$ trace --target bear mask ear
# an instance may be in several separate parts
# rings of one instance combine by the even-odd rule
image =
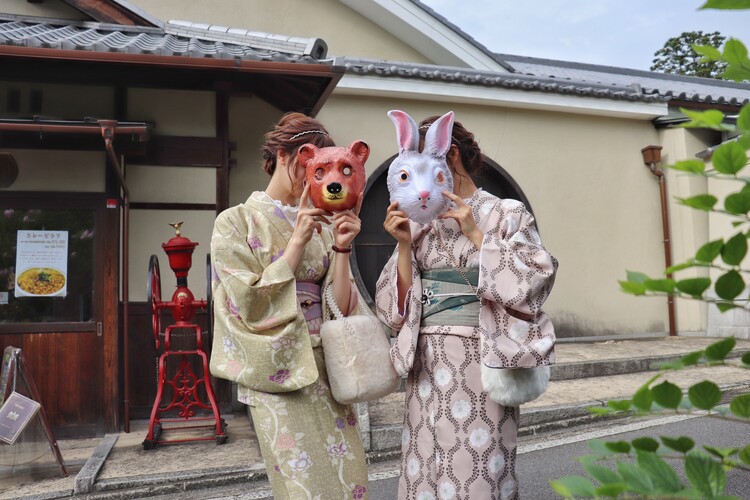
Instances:
[[[363,165],[368,158],[370,153],[370,149],[366,142],[361,140],[357,140],[350,145],[348,149]]]
[[[318,152],[319,148],[312,144],[303,144],[298,150],[297,155],[301,165],[306,167],[308,163],[315,155]]]

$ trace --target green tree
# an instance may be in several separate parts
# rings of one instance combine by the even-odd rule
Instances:
[[[635,295],[658,295],[673,294],[679,297],[712,302],[722,311],[737,308],[750,309],[750,301],[740,299],[750,279],[750,269],[743,268],[742,263],[747,254],[750,235],[750,178],[747,173],[750,144],[750,104],[745,104],[733,121],[717,110],[698,112],[681,110],[691,121],[683,126],[693,128],[706,128],[730,133],[734,138],[723,143],[712,152],[713,169],[708,171],[703,161],[695,159],[677,162],[669,167],[687,174],[734,182],[738,187],[721,202],[716,196],[706,193],[679,200],[683,205],[699,210],[723,214],[731,218],[736,232],[731,237],[706,243],[690,259],[665,271],[665,275],[692,268],[713,269],[719,275],[714,282],[710,277],[690,277],[682,279],[652,278],[642,273],[628,271],[626,280],[620,282],[623,291]],[[726,494],[726,471],[735,468],[750,473],[750,443],[747,435],[732,448],[708,446],[698,449],[693,439],[687,436],[671,437],[663,436],[659,440],[643,437],[628,441],[591,441],[589,445],[593,453],[580,459],[588,476],[567,476],[551,482],[553,489],[564,498],[654,498],[731,499]],[[727,406],[721,405],[722,393],[716,384],[708,379],[693,385],[684,394],[677,385],[663,380],[661,371],[640,387],[630,399],[608,402],[607,408],[591,408],[594,413],[625,413],[646,414],[665,411],[674,413],[702,411],[710,417],[740,421],[750,425],[750,393],[734,397]],[[750,60],[747,48],[739,40],[729,39],[720,51],[715,45],[694,46],[695,51],[703,56],[702,62],[720,62],[727,65],[722,77],[737,81],[750,81]],[[709,366],[724,364],[736,341],[727,337],[702,350],[689,354],[662,368],[665,372],[703,363]],[[708,0],[702,9],[750,9],[750,0]],[[665,458],[682,461],[688,484],[683,484],[678,475]],[[741,366],[750,369],[750,352],[741,358]]]
[[[680,36],[668,39],[664,46],[655,53],[655,57],[652,62],[651,71],[683,75],[720,79],[727,66],[725,62],[718,60],[706,60],[695,50],[694,46],[706,46],[719,49],[727,39],[718,32],[704,33],[700,31],[683,32]]]

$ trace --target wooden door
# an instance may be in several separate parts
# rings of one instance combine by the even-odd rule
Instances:
[[[4,193],[0,201],[0,350],[10,345],[21,349],[57,437],[68,435],[98,435],[119,430],[117,378],[117,222],[117,210],[106,209],[106,198],[102,194],[80,193]],[[30,247],[20,239],[20,235],[58,238],[56,254],[65,254],[64,289],[57,293],[35,295],[34,282],[47,282],[51,279],[46,272],[30,275],[15,267],[27,267],[33,256],[20,257],[18,246]],[[18,288],[20,278],[31,293],[25,296]],[[41,261],[47,258],[42,250]]]

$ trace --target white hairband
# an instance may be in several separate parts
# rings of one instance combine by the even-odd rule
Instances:
[[[291,137],[290,140],[293,140],[307,134],[312,134],[314,133],[323,135],[328,136],[328,135],[329,134],[322,130],[307,130],[309,131],[304,131],[296,134]]]

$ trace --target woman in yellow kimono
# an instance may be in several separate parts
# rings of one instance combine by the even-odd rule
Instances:
[[[367,499],[367,474],[364,451],[354,409],[336,402],[330,393],[319,333],[321,322],[330,315],[320,289],[332,283],[335,300],[344,314],[355,312],[359,306],[356,288],[351,281],[348,254],[353,239],[360,231],[358,209],[331,214],[308,205],[307,188],[303,189],[304,169],[297,161],[297,149],[308,142],[322,148],[334,145],[321,123],[300,113],[289,113],[266,135],[263,149],[264,169],[271,177],[266,190],[252,193],[245,203],[226,210],[217,217],[211,241],[212,279],[215,320],[211,370],[214,375],[238,382],[238,400],[249,405],[274,497],[280,499]]]

